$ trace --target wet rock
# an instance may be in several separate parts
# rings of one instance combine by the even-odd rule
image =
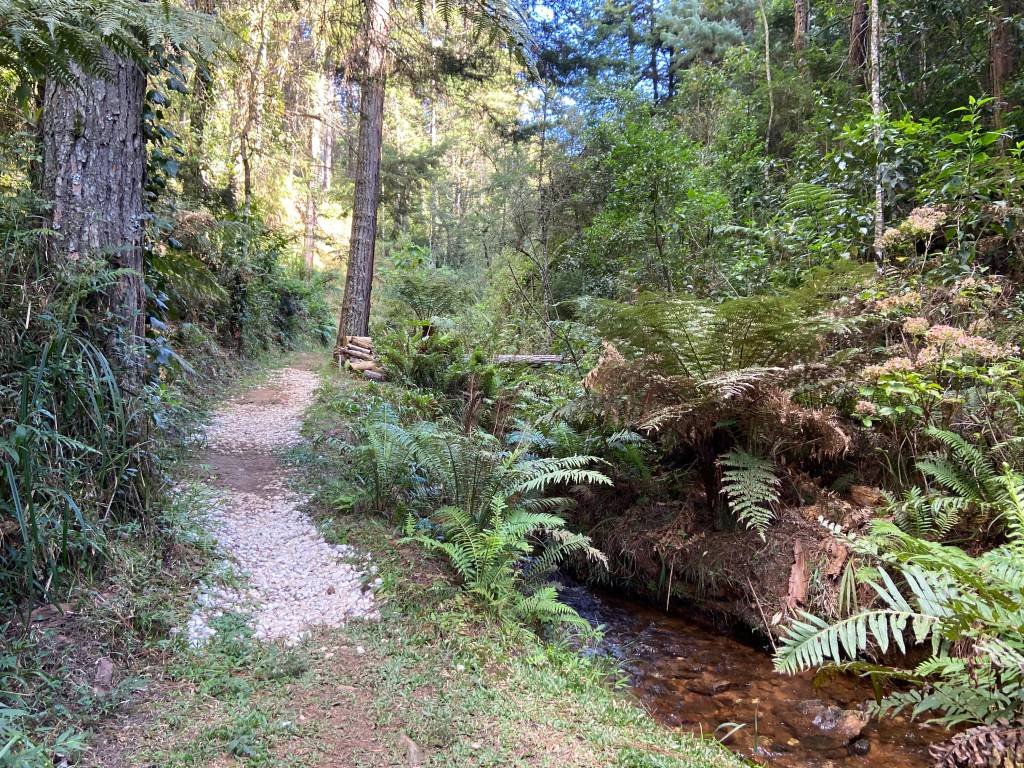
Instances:
[[[849,753],[856,756],[863,756],[868,754],[871,748],[871,744],[869,740],[865,738],[858,738],[850,743],[847,748]]]
[[[729,689],[732,685],[731,681],[716,676],[706,672],[698,678],[690,681],[686,683],[686,687],[689,691],[703,695],[710,696],[714,696]]]
[[[858,710],[848,710],[817,700],[806,700],[798,703],[792,717],[787,718],[787,723],[805,748],[825,751],[844,748],[859,737],[869,721],[868,713]]]

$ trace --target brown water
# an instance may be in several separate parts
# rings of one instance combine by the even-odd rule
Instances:
[[[667,614],[650,607],[569,583],[563,587],[562,598],[592,623],[605,625],[604,638],[598,650],[614,655],[630,677],[634,693],[655,717],[667,725],[722,739],[730,748],[755,761],[785,768],[867,768],[874,765],[889,768],[920,768],[931,765],[927,746],[948,736],[944,730],[919,726],[904,718],[869,721],[858,738],[849,739],[839,734],[842,729],[829,728],[829,715],[820,716],[827,706],[856,711],[873,696],[870,684],[857,678],[838,676],[817,683],[812,675],[785,676],[775,673],[769,653],[696,619]],[[846,714],[847,719],[857,720],[858,713]]]

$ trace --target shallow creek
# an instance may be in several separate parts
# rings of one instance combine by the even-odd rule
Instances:
[[[599,650],[615,656],[630,677],[633,691],[655,718],[670,726],[721,738],[731,749],[759,762],[786,768],[867,768],[874,765],[889,768],[922,768],[930,765],[928,745],[947,736],[943,730],[918,726],[903,718],[880,721],[872,719],[856,734],[865,718],[857,709],[873,695],[867,681],[841,676],[816,684],[813,675],[785,676],[774,673],[770,653],[696,619],[663,613],[654,608],[566,581],[561,597],[593,624],[605,625],[604,637]]]

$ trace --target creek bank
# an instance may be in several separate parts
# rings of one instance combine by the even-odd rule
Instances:
[[[589,533],[595,545],[608,556],[611,578],[621,589],[666,607],[678,602],[698,608],[701,612],[776,638],[796,609],[830,616],[838,598],[839,582],[849,556],[846,546],[833,536],[822,520],[852,533],[861,529],[873,518],[879,494],[866,486],[853,486],[843,495],[818,493],[813,503],[776,509],[774,522],[766,528],[763,540],[755,530],[719,524],[700,491],[689,487],[688,494],[672,499],[642,494],[619,480],[616,494],[598,491],[580,498],[572,520],[574,529]]]
[[[774,671],[768,649],[754,645],[750,637],[740,638],[704,619],[666,612],[567,580],[562,588],[562,598],[593,624],[604,626],[604,636],[596,651],[613,656],[629,676],[634,695],[657,720],[682,731],[715,736],[744,757],[784,768],[867,768],[876,764],[893,768],[923,768],[930,765],[929,746],[950,737],[945,730],[912,724],[904,717],[880,720],[870,718],[864,706],[874,695],[868,682],[846,676],[780,675]]]

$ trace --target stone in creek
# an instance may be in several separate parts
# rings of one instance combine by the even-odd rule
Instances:
[[[848,751],[851,755],[862,756],[866,755],[870,752],[871,744],[869,740],[865,738],[858,738],[849,744],[847,748]]]
[[[707,673],[703,673],[700,678],[691,681],[686,684],[687,689],[692,692],[708,696],[714,696],[729,689],[732,685],[731,681],[716,677]]]
[[[787,718],[787,722],[804,748],[824,751],[844,748],[859,737],[869,721],[869,714],[859,710],[848,710],[817,700],[805,700],[798,703],[792,717]]]

